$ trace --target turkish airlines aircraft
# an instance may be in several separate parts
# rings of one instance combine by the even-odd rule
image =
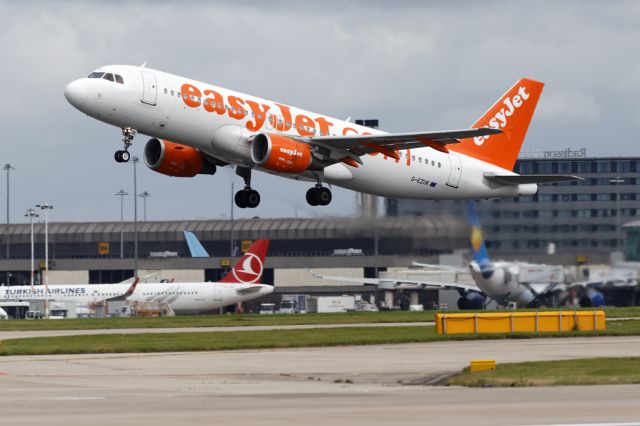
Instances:
[[[121,128],[123,135],[123,149],[115,153],[116,162],[127,162],[131,156],[128,151],[136,132],[151,136],[144,149],[145,164],[153,170],[170,176],[192,177],[198,174],[214,174],[217,166],[236,165],[236,173],[244,179],[245,187],[235,195],[238,207],[258,207],[260,194],[252,188],[251,173],[254,169],[298,180],[317,182],[305,195],[310,205],[328,205],[332,198],[330,190],[321,183],[327,183],[357,191],[387,197],[418,199],[458,199],[503,197],[537,193],[537,183],[577,179],[572,176],[544,175],[517,176],[512,170],[543,87],[543,83],[524,78],[515,83],[470,129],[447,131],[400,133],[390,134],[280,103],[259,98],[142,66],[111,65],[99,68],[88,76],[71,82],[65,89],[65,97],[77,109],[96,119]]]
[[[108,301],[117,301],[167,303],[176,314],[189,314],[209,311],[269,294],[273,292],[273,286],[260,284],[264,267],[264,263],[269,243],[269,240],[256,240],[230,272],[220,282],[214,283],[203,282],[183,283],[139,283],[138,278],[132,283],[80,285],[49,285],[49,301],[73,301],[84,304],[93,304]],[[0,300],[11,301],[45,300],[44,286],[18,286],[0,287]]]

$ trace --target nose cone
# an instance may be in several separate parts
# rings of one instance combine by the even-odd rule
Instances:
[[[64,91],[64,95],[70,104],[79,109],[85,101],[86,93],[86,84],[83,78],[73,81],[67,85]]]

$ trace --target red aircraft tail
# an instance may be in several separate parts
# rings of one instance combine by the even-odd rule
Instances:
[[[269,244],[269,240],[256,240],[234,266],[232,270],[219,282],[223,283],[254,284],[260,284],[264,269],[264,264]]]

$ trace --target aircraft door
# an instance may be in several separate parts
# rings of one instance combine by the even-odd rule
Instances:
[[[157,102],[157,85],[156,76],[150,72],[146,71],[142,71],[143,91],[141,101],[146,104],[155,106]]]
[[[450,152],[448,156],[450,160],[450,173],[446,185],[454,188],[458,187],[461,176],[461,162],[460,157]]]

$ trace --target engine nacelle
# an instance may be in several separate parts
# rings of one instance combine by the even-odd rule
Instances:
[[[144,155],[145,164],[151,169],[159,173],[171,176],[180,177],[192,177],[198,174],[214,174],[216,171],[216,166],[206,160],[202,153],[195,148],[165,140],[160,140],[156,138],[152,138],[145,144]]]
[[[251,138],[251,158],[254,163],[263,168],[283,173],[300,173],[310,169],[313,170],[319,170],[323,167],[313,158],[310,146],[296,140],[281,135],[260,133]]]

